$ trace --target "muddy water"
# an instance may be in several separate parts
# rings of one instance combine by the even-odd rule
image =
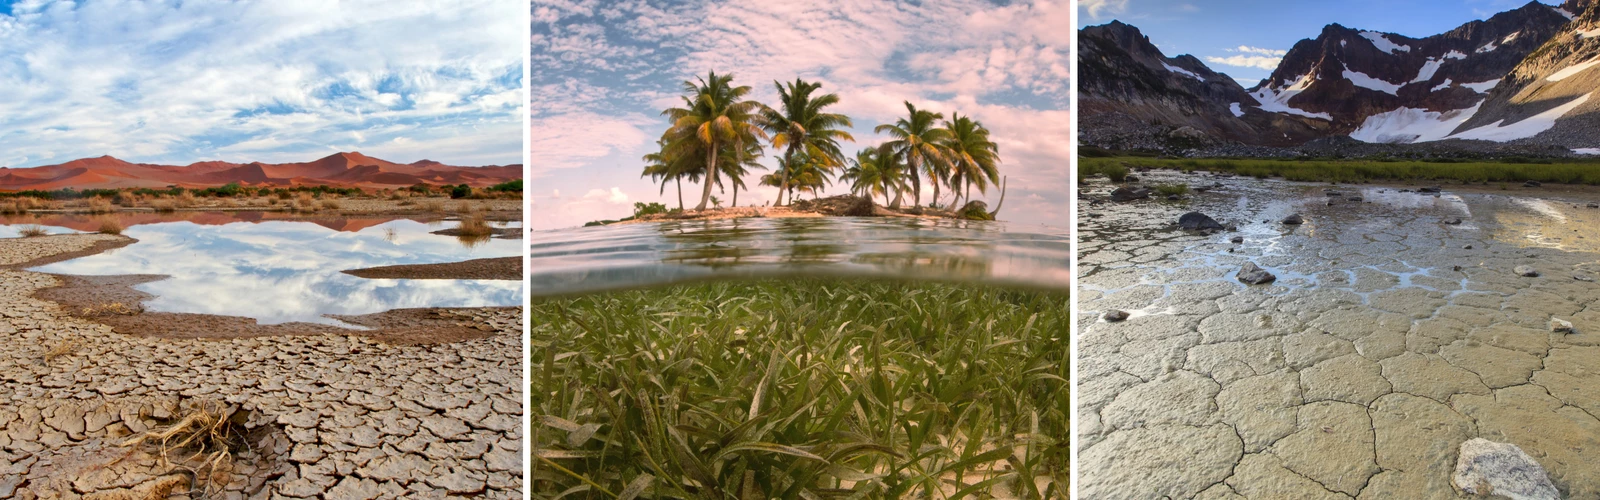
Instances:
[[[1516,444],[1541,464],[1566,497],[1600,498],[1600,284],[1575,277],[1600,277],[1600,210],[1584,207],[1600,194],[1540,189],[1449,186],[1438,196],[1398,191],[1408,187],[1338,186],[1151,171],[1144,181],[1221,187],[1179,201],[1085,202],[1080,206],[1079,437],[1082,493],[1091,498],[1465,498],[1450,483],[1460,443],[1475,437]],[[1236,230],[1205,236],[1176,230],[1176,219],[1188,210],[1204,212]],[[1279,277],[1269,285],[1244,285],[1234,275],[1250,261]],[[1130,319],[1112,324],[1099,318],[1111,308],[1131,312]],[[1084,189],[1091,199],[1104,200],[1112,186],[1097,183]],[[1551,318],[1572,321],[1577,333],[1552,333]],[[1288,227],[1277,222],[1291,213],[1303,214],[1307,224]],[[1529,279],[1512,272],[1519,264],[1532,266],[1542,274]]]

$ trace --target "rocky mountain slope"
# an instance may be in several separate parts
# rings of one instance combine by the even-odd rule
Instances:
[[[319,185],[373,188],[392,188],[419,184],[466,184],[476,187],[485,187],[522,177],[521,165],[474,167],[452,166],[429,160],[402,164],[365,156],[358,152],[339,153],[310,162],[275,164],[255,162],[244,164],[215,161],[202,162],[181,166],[132,163],[108,156],[75,160],[60,164],[27,168],[0,168],[0,190],[100,189],[179,186],[189,188],[213,187],[233,183],[249,186],[315,186]]]
[[[1189,55],[1167,58],[1137,28],[1117,22],[1080,31],[1080,132],[1083,144],[1114,149],[1194,150],[1226,144],[1293,148],[1324,139],[1349,137],[1365,143],[1400,144],[1439,142],[1478,150],[1509,145],[1587,148],[1599,138],[1600,101],[1586,98],[1600,87],[1600,0],[1569,0],[1558,8],[1536,2],[1433,36],[1417,38],[1329,25],[1315,38],[1296,42],[1269,77],[1248,90]],[[1488,140],[1489,146],[1468,144]]]

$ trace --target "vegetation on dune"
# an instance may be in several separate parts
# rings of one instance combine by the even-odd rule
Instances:
[[[23,225],[18,227],[19,235],[23,237],[33,237],[44,236],[50,234],[42,226],[31,224],[27,225]]]
[[[107,217],[101,220],[100,225],[97,232],[104,234],[119,235],[121,234],[124,228],[121,223],[117,221],[114,217]]]
[[[1124,176],[1130,166],[1190,171],[1201,170],[1264,178],[1275,177],[1293,181],[1322,182],[1411,181],[1454,181],[1476,183],[1536,181],[1550,183],[1600,185],[1600,160],[1581,159],[1567,160],[1489,161],[1349,160],[1251,159],[1167,159],[1124,157],[1097,157],[1079,159],[1079,181],[1098,174],[1104,174],[1119,182],[1117,172]]]
[[[912,192],[914,206],[922,206],[921,191],[925,178],[934,190],[930,206],[938,206],[942,186],[952,193],[948,206],[955,206],[964,198],[970,200],[973,186],[981,192],[1000,182],[998,147],[982,123],[953,112],[950,119],[906,102],[908,116],[875,128],[875,132],[889,135],[892,139],[874,148],[876,157],[859,152],[853,160],[844,153],[841,143],[855,138],[843,129],[854,126],[849,116],[827,111],[841,100],[836,94],[820,92],[821,84],[800,79],[788,83],[773,82],[780,101],[776,107],[745,99],[751,88],[732,85],[733,76],[710,73],[704,78],[683,82],[685,107],[664,110],[672,124],[657,142],[659,150],[643,156],[642,176],[661,183],[662,195],[669,180],[678,188],[678,209],[684,209],[682,185],[685,180],[702,185],[701,201],[693,210],[706,210],[713,188],[733,190],[732,205],[738,207],[738,191],[745,188],[743,177],[751,170],[767,169],[758,162],[768,147],[777,152],[777,171],[760,177],[759,184],[779,188],[776,205],[793,204],[797,192],[819,197],[835,176],[850,183],[852,193],[870,197],[884,195],[889,206],[899,208],[907,188]],[[869,172],[862,169],[861,159],[872,159]]]
[[[953,498],[982,497],[1060,498],[1068,483],[1068,299],[1065,295],[991,287],[875,281],[840,281],[810,278],[706,283],[534,301],[531,305],[533,460],[530,486],[537,496],[576,498]]]

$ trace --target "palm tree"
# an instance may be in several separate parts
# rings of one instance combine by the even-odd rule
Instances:
[[[944,126],[948,136],[943,145],[950,156],[951,172],[948,183],[955,194],[950,208],[956,209],[962,197],[962,185],[965,184],[967,200],[971,199],[970,192],[972,185],[976,184],[981,192],[986,192],[987,184],[999,182],[998,167],[999,159],[998,146],[990,140],[990,133],[982,124],[968,117],[953,113],[951,121],[946,121]]]
[[[719,182],[718,160],[728,151],[724,147],[731,144],[737,149],[742,149],[742,144],[754,143],[759,139],[767,139],[767,134],[755,124],[758,120],[757,112],[763,108],[762,104],[743,98],[751,91],[749,86],[732,87],[732,75],[718,75],[713,71],[697,83],[684,80],[682,87],[687,96],[682,98],[686,107],[666,109],[662,114],[672,119],[672,124],[662,137],[668,144],[669,155],[686,153],[698,148],[704,152],[704,167],[700,170],[705,178],[702,199],[696,210],[703,211],[709,201],[713,185]]]
[[[771,134],[772,147],[776,150],[783,150],[785,159],[804,153],[830,169],[843,166],[845,159],[839,144],[839,140],[854,141],[852,135],[838,128],[854,126],[846,115],[825,112],[824,108],[839,103],[839,97],[832,93],[813,97],[813,93],[822,87],[820,83],[808,82],[796,78],[795,82],[782,84],[773,81],[779,94],[781,111],[770,108],[763,109],[761,115],[761,126]],[[787,172],[780,172],[780,198],[777,204],[782,204],[782,195],[790,191]]]
[[[779,165],[778,172],[762,176],[759,184],[781,188],[780,196],[787,192],[792,203],[793,191],[810,192],[815,196],[822,189],[831,182],[831,172],[823,162],[814,159],[810,155],[803,153],[779,159]]]
[[[943,146],[947,139],[948,131],[937,127],[937,121],[943,118],[942,114],[918,109],[908,101],[904,103],[908,111],[908,117],[898,119],[894,124],[877,125],[874,132],[887,134],[894,139],[885,143],[882,147],[901,157],[911,173],[914,198],[914,206],[920,206],[921,173],[926,171],[934,187],[934,200],[938,198],[938,189],[950,162]]]
[[[866,148],[858,152],[852,163],[840,176],[840,181],[851,181],[851,193],[870,197],[879,194],[885,196],[885,205],[890,207],[889,192],[894,191],[897,195],[904,186],[904,168],[898,161],[898,157],[891,154],[882,154],[878,148]]]
[[[747,169],[755,169],[766,170],[765,166],[761,165],[758,160],[763,155],[763,150],[759,142],[736,143],[743,151],[734,151],[731,147],[726,155],[734,161],[721,162],[720,175],[729,178],[733,193],[731,206],[737,207],[737,197],[740,189],[748,189],[742,178],[749,173]],[[719,178],[719,186],[723,185]]]
[[[644,155],[642,159],[647,163],[640,177],[650,176],[653,182],[661,181],[660,193],[664,194],[665,180],[671,180],[676,183],[678,198],[678,209],[683,211],[682,180],[687,176],[691,182],[699,182],[699,171],[696,167],[704,163],[697,161],[699,157],[683,158],[669,156],[666,140],[658,140],[658,145],[661,149],[656,152]]]

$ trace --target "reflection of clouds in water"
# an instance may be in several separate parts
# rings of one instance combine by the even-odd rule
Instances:
[[[513,281],[439,280],[371,280],[343,274],[341,270],[390,265],[438,263],[519,255],[520,241],[494,240],[467,247],[453,237],[428,234],[428,225],[400,219],[356,232],[342,232],[303,222],[234,223],[221,226],[201,226],[185,222],[136,226],[125,233],[141,241],[120,251],[43,266],[38,271],[82,275],[163,274],[173,278],[140,285],[136,288],[158,296],[145,304],[152,311],[201,313],[253,317],[266,324],[294,321],[334,322],[320,316],[327,314],[366,314],[398,308],[500,306],[518,305],[521,300],[520,283]]]

